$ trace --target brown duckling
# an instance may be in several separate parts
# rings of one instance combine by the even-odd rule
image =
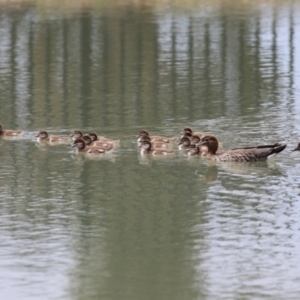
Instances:
[[[97,143],[93,141],[90,135],[83,135],[82,138],[84,141],[87,149],[88,148],[101,148],[107,150],[105,151],[109,151],[113,149],[114,145],[112,143],[102,142],[98,141]]]
[[[44,131],[41,131],[36,135],[37,139],[38,142],[55,143],[69,143],[70,140],[68,136],[61,136],[53,135],[49,135],[48,132],[43,130]]]
[[[266,145],[250,147],[236,148],[227,151],[223,151],[219,153],[217,152],[218,148],[218,141],[216,137],[211,135],[205,135],[197,145],[198,146],[205,146],[209,149],[205,157],[210,160],[213,160],[223,162],[231,161],[232,162],[245,162],[262,161],[266,161],[270,155],[279,153],[286,148],[286,144],[281,144],[277,143],[272,145]]]
[[[140,149],[141,147],[141,155],[145,155],[148,154],[156,156],[157,155],[168,155],[173,154],[175,153],[171,150],[165,150],[157,149],[153,149],[151,143],[148,141],[143,141],[139,146]]]
[[[136,137],[138,142],[140,141],[142,136],[149,136],[151,140],[151,142],[160,142],[167,143],[176,142],[178,138],[174,137],[169,138],[169,137],[149,135],[148,131],[144,130],[141,130]]]
[[[88,134],[92,139],[93,140],[93,144],[97,144],[98,142],[101,143],[105,142],[106,143],[110,143],[114,145],[119,145],[120,141],[121,140],[114,140],[101,136],[99,136],[95,133],[93,132]]]
[[[200,138],[205,135],[207,135],[203,132],[196,132],[192,131],[192,129],[188,127],[187,127],[185,128],[184,128],[182,132],[180,134],[181,138],[182,137],[187,134],[193,136],[199,136]]]
[[[0,136],[3,137],[16,137],[20,136],[23,132],[22,130],[4,130],[2,125],[0,123]]]
[[[297,147],[291,151],[300,151],[300,143],[298,143]]]
[[[179,150],[188,150],[192,148],[195,148],[195,143],[193,146],[191,141],[192,140],[187,137],[182,137],[179,142],[178,144],[179,146],[178,145]]]
[[[71,138],[74,142],[77,138],[78,139],[82,138],[83,134],[84,133],[80,130],[74,130],[70,135]]]
[[[172,149],[173,147],[173,143],[154,142],[151,142],[151,140],[149,136],[141,136],[141,138],[139,142],[138,141],[138,146],[141,145],[142,142],[147,141],[151,143],[152,149]]]
[[[90,148],[86,147],[86,145],[83,139],[76,139],[71,147],[73,148],[77,148],[77,152],[79,153],[96,154],[103,154],[109,151],[102,148],[98,147],[94,147]]]

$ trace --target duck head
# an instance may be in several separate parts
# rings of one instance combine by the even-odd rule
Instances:
[[[91,144],[93,141],[90,135],[83,135],[82,138],[87,146]]]
[[[97,141],[98,139],[98,137],[96,133],[93,132],[88,134],[92,140],[93,141]]]
[[[138,138],[142,136],[149,136],[149,135],[148,131],[144,130],[140,130],[142,131],[139,131],[138,135],[135,137]]]
[[[218,141],[216,137],[211,135],[205,135],[205,136],[201,138],[200,142],[196,144],[197,147],[202,146],[206,146],[208,149],[208,153],[211,154],[215,155],[218,149]]]
[[[83,150],[85,147],[86,146],[84,140],[80,138],[81,139],[76,139],[71,147],[71,148],[75,148],[75,147],[79,149],[79,150]]]
[[[77,139],[82,138],[83,134],[81,130],[74,130],[72,134],[71,132],[70,138],[71,137],[75,139]]]
[[[179,142],[178,145],[190,146],[191,144],[191,142],[189,138],[187,137],[182,137]]]
[[[45,131],[41,131],[35,136],[41,139],[42,140],[47,138],[48,137],[48,133]]]
[[[192,134],[192,129],[188,127],[187,127],[183,129],[181,133],[181,134],[184,133],[188,132]]]

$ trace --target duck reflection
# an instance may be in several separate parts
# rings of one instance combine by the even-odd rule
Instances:
[[[129,298],[134,299],[164,299],[168,298],[177,299],[200,299],[202,289],[201,282],[206,282],[202,278],[202,273],[195,270],[194,266],[199,264],[199,244],[197,250],[193,249],[194,239],[199,240],[202,230],[192,231],[193,226],[206,222],[205,216],[206,210],[199,207],[199,198],[205,198],[207,188],[203,184],[203,189],[199,190],[199,184],[193,184],[196,175],[187,168],[185,162],[180,160],[171,160],[172,163],[157,163],[155,167],[145,168],[139,165],[134,165],[130,162],[118,161],[114,168],[110,168],[108,164],[103,164],[103,168],[97,168],[94,163],[85,166],[89,171],[82,175],[83,183],[82,191],[77,192],[83,195],[79,218],[81,230],[74,246],[78,263],[73,271],[76,277],[73,283],[75,287],[74,292],[78,299],[88,299],[91,293],[97,298],[109,294],[111,299]],[[150,164],[158,158],[150,157],[149,159],[141,158],[144,164]],[[197,280],[197,288],[193,288]],[[185,200],[181,197],[185,193]],[[132,159],[137,159],[133,154]],[[206,248],[205,244],[200,247]],[[84,287],[89,286],[88,290]]]
[[[203,174],[198,171],[196,173],[198,176],[200,180],[208,185],[212,185],[217,181],[219,172],[218,171],[218,167],[215,165],[211,165],[213,166],[209,166]]]
[[[89,161],[108,161],[112,163],[115,163],[116,161],[116,155],[115,155],[112,153],[107,153],[104,155],[91,154],[87,155],[72,155],[73,160],[78,164],[84,164],[84,162]]]
[[[214,169],[218,166],[228,173],[247,175],[251,174],[256,175],[282,175],[282,173],[278,165],[274,161],[252,162],[224,162],[206,161],[206,166],[207,164],[208,168]]]

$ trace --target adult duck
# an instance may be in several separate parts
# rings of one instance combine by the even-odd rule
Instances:
[[[201,138],[201,141],[196,146],[207,146],[207,152],[205,156],[207,159],[212,160],[223,162],[249,162],[262,161],[266,161],[269,156],[273,154],[278,154],[286,148],[286,144],[282,144],[278,143],[272,145],[252,146],[251,147],[235,148],[227,151],[223,151],[219,153],[217,152],[219,143],[216,137],[211,135],[206,135]]]

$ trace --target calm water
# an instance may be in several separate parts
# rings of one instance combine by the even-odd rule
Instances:
[[[84,11],[28,6],[3,7],[0,14],[0,122],[6,128],[22,128],[26,133],[15,141],[0,139],[0,299],[179,299],[300,299],[300,153],[290,152],[300,140],[300,5],[298,1],[273,4],[269,2],[258,5],[196,5],[192,7],[144,6],[87,7]],[[147,129],[152,133],[175,136],[186,126],[213,133],[222,141],[224,149],[243,145],[282,142],[288,143],[287,149],[274,160],[259,164],[208,164],[200,159],[191,159],[179,152],[167,159],[141,159],[135,145],[135,136],[140,129]],[[54,134],[69,134],[78,127],[84,131],[95,131],[121,141],[121,147],[99,161],[76,156],[67,145],[40,147],[35,143],[35,134],[43,128]]]

